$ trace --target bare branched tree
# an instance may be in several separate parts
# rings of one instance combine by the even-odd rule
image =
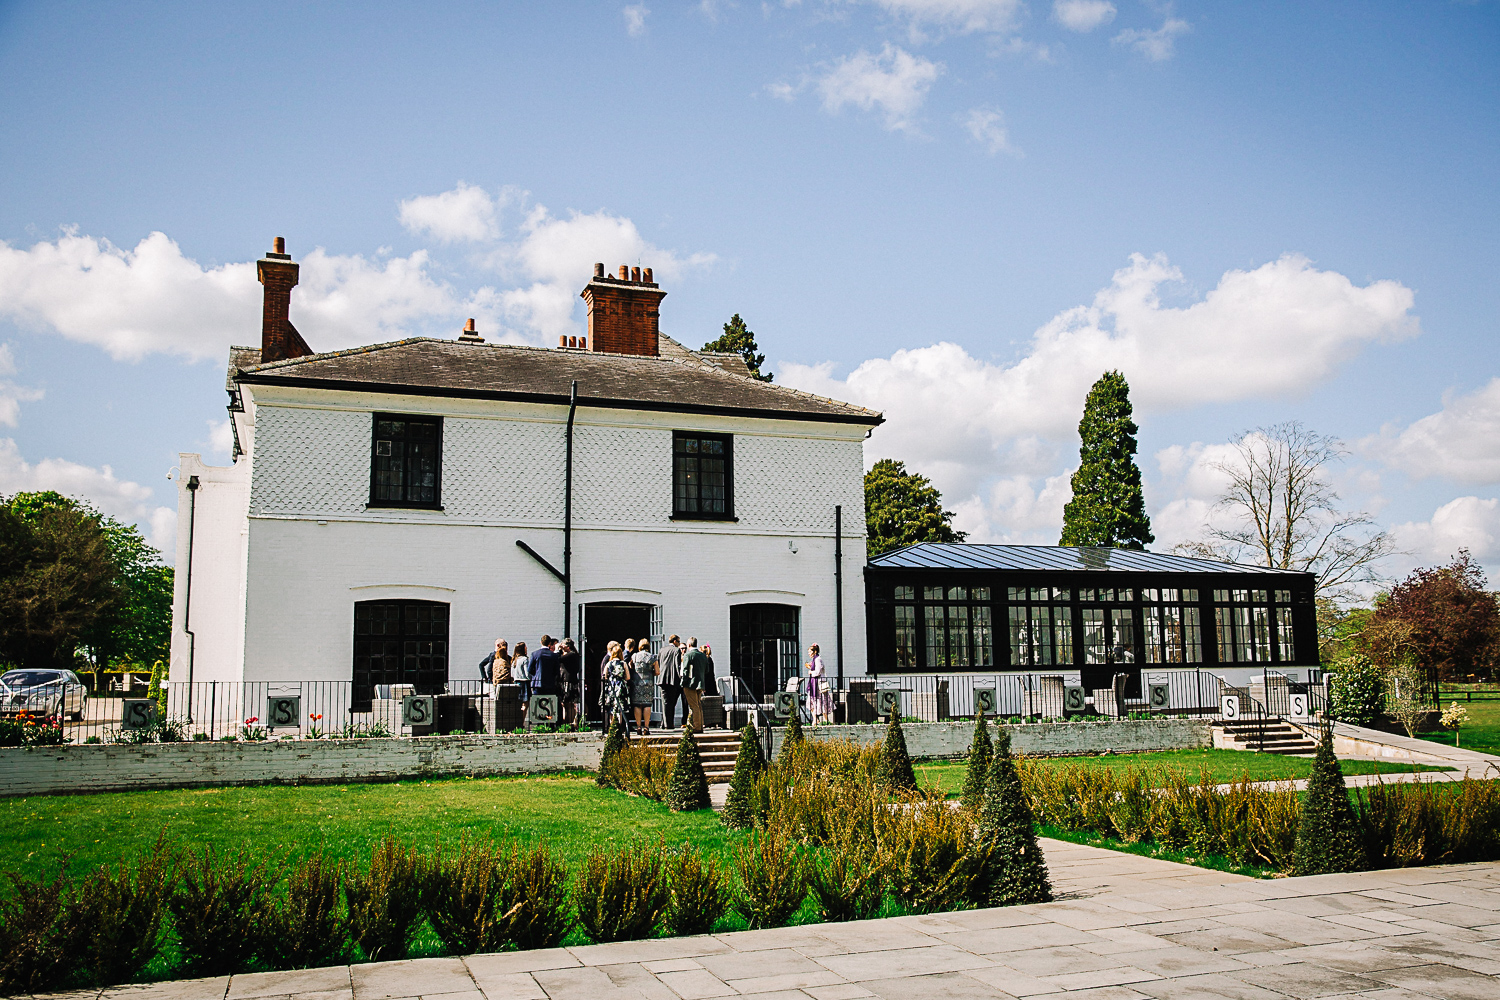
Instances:
[[[1176,547],[1179,553],[1201,557],[1253,561],[1271,567],[1313,572],[1318,575],[1317,597],[1338,600],[1351,598],[1356,585],[1380,581],[1374,563],[1394,550],[1389,534],[1379,529],[1366,513],[1344,511],[1327,476],[1327,467],[1347,454],[1338,439],[1316,433],[1295,420],[1244,432],[1230,442],[1236,453],[1235,458],[1211,465],[1228,477],[1228,485],[1215,506],[1233,513],[1237,522],[1233,527],[1210,529],[1205,539]]]

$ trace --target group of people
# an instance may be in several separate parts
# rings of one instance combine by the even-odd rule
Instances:
[[[558,696],[562,723],[570,724],[576,721],[582,658],[573,639],[567,638],[558,640],[544,634],[535,650],[528,653],[526,642],[517,642],[513,651],[505,639],[497,639],[494,650],[481,661],[479,667],[481,678],[487,684],[516,683],[520,685],[520,699],[524,704],[534,695],[553,695]]]
[[[660,686],[663,697],[663,721],[667,729],[672,728],[679,698],[684,703],[684,726],[697,733],[705,729],[701,701],[704,693],[715,691],[714,667],[711,648],[706,644],[700,648],[696,637],[690,637],[685,645],[673,633],[658,653],[651,650],[650,639],[610,641],[601,669],[601,705],[607,730],[617,718],[629,734],[633,715],[634,733],[649,736],[656,690]]]
[[[705,728],[701,699],[717,690],[711,647],[690,636],[685,644],[676,634],[669,636],[660,650],[653,652],[648,638],[609,641],[600,669],[600,701],[606,731],[617,718],[629,734],[650,735],[656,691],[659,685],[663,698],[663,723],[667,729],[673,728],[678,700],[682,701],[685,726],[699,733]],[[563,725],[577,722],[583,659],[573,639],[542,636],[537,648],[529,653],[526,642],[517,642],[513,650],[505,639],[496,639],[494,650],[479,663],[480,676],[487,685],[517,683],[523,705],[534,695],[556,695]],[[818,644],[809,646],[805,676],[789,677],[786,689],[804,695],[812,723],[833,722],[833,697]]]

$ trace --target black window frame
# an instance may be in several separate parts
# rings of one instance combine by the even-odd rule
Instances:
[[[444,417],[425,414],[407,414],[383,412],[376,412],[372,414],[371,429],[370,472],[370,490],[367,508],[397,509],[442,510],[442,482],[444,443]],[[437,459],[434,480],[434,499],[430,501],[390,500],[377,498],[378,453],[379,426],[382,421],[395,421],[434,425],[436,430],[435,441]],[[403,493],[411,488],[409,484],[403,483]]]
[[[687,431],[674,431],[672,441],[672,463],[671,520],[696,521],[714,521],[735,522],[739,519],[734,514],[735,489],[734,485],[734,434]],[[724,445],[725,479],[725,512],[682,511],[678,509],[679,442],[686,439],[719,441]]]

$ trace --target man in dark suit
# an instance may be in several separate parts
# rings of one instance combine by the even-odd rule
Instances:
[[[534,697],[540,695],[552,695],[561,698],[561,658],[556,650],[556,641],[549,636],[543,635],[537,649],[528,657],[528,672],[530,683],[530,695]]]

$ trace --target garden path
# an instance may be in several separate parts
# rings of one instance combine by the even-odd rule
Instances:
[[[73,996],[78,1000],[595,1000],[700,1000],[747,995],[756,1000],[1000,1000],[1041,996],[1070,1000],[1279,1000],[1333,996],[1393,1000],[1491,1000],[1500,995],[1500,862],[1270,880],[1261,880],[1046,839],[1043,845],[1060,899],[1049,904],[525,952],[407,961],[119,988]]]

